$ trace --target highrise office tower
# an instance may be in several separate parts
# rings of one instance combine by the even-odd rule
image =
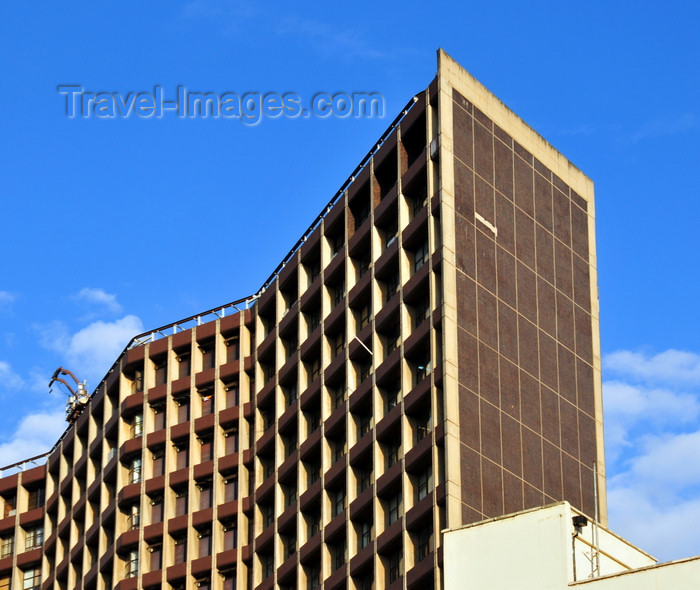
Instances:
[[[411,101],[255,295],[135,337],[40,467],[7,470],[0,482],[0,588],[106,589],[169,588],[380,590],[441,588],[440,530],[563,499],[592,516],[595,511],[594,466],[597,462],[598,513],[605,522],[599,340],[592,182],[442,51],[438,54],[438,77]]]

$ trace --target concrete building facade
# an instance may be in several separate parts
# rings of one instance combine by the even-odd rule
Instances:
[[[505,588],[524,590],[654,590],[660,589],[689,590],[696,587],[700,576],[700,556],[661,564],[652,557],[605,528],[590,521],[566,502],[556,504],[492,519],[458,529],[445,531],[443,538],[445,554],[445,590],[462,590],[465,586],[465,580],[469,580],[469,588],[475,590],[491,590]],[[476,553],[480,556],[478,560],[467,560],[464,556]]]
[[[108,589],[164,588],[380,590],[443,588],[441,530],[562,500],[606,522],[593,195],[593,183],[442,51],[438,52],[438,76],[409,103],[255,295],[134,337],[53,449],[38,467],[6,470],[0,481],[0,588]]]

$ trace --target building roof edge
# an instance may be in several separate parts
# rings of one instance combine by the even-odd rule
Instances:
[[[438,48],[437,55],[438,76],[465,97],[487,116],[569,185],[592,206],[593,202],[593,181],[502,101],[453,58],[444,49]]]

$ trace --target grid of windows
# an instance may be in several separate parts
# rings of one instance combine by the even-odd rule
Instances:
[[[39,526],[27,530],[25,538],[25,550],[28,551],[42,546],[44,539],[44,530],[43,526]]]
[[[274,556],[270,554],[263,555],[261,560],[263,573],[263,579],[270,577],[274,571]]]
[[[22,590],[39,590],[41,586],[41,570],[37,568],[24,570],[22,578]]]
[[[135,414],[132,420],[132,431],[131,433],[134,438],[142,436],[143,432],[143,414]]]
[[[33,489],[29,491],[28,496],[28,510],[32,510],[43,506],[45,502],[45,490],[43,487],[39,487]]]
[[[139,572],[139,555],[138,550],[134,549],[129,552],[126,558],[125,565],[125,577],[128,578],[137,577]]]
[[[418,475],[416,488],[418,501],[425,497],[432,491],[433,487],[433,478],[432,469],[433,468],[429,467],[425,469]]]
[[[366,468],[356,469],[356,473],[358,488],[358,494],[363,492],[365,490],[371,485],[372,481],[372,471]]]
[[[416,272],[428,261],[429,251],[428,243],[429,242],[425,241],[415,250],[414,255],[414,272]]]
[[[396,442],[392,442],[388,444],[386,453],[387,461],[387,468],[391,467],[397,463],[398,463],[400,459],[401,449],[400,443]]]
[[[159,537],[151,528],[140,546],[149,548],[151,572],[198,557],[212,557],[212,563],[221,563],[224,588],[234,585],[235,575],[226,552],[241,546],[252,549],[261,566],[247,572],[242,585],[256,587],[298,550],[297,541],[313,546],[278,585],[293,586],[290,580],[302,579],[308,588],[321,586],[321,554],[330,555],[335,572],[373,542],[375,531],[386,577],[378,585],[391,584],[404,574],[404,552],[409,551],[408,568],[436,551],[432,526],[421,529],[407,516],[410,533],[382,543],[379,536],[432,493],[434,500],[421,505],[437,523],[447,519],[441,477],[447,450],[442,427],[442,328],[448,316],[442,306],[443,273],[448,271],[439,249],[442,239],[440,201],[431,195],[436,167],[426,153],[426,136],[432,124],[429,112],[421,112],[372,155],[374,163],[364,168],[295,251],[254,304],[224,309],[211,323],[198,321],[128,350],[118,367],[118,379],[108,378],[95,396],[93,416],[102,445],[86,440],[95,424],[80,423],[60,444],[61,461],[47,464],[54,494],[47,511],[52,534],[58,528],[59,502],[69,511],[71,497],[89,497],[85,520],[75,523],[80,536],[94,534],[95,515],[108,515],[100,527],[113,547],[125,528],[133,530],[167,520]],[[483,309],[483,268],[469,275],[468,263],[483,264],[485,255],[474,246],[474,261],[464,256],[465,274],[474,285],[474,300],[459,305]],[[142,482],[152,507],[142,515],[119,485]],[[50,545],[49,564],[75,545],[75,533],[64,528]],[[30,507],[44,506],[43,486],[26,483]],[[92,488],[79,457],[89,454],[88,470],[101,470],[101,484]],[[118,553],[130,577],[139,573],[138,555]],[[475,350],[459,350],[481,362],[490,352],[479,342]],[[43,545],[43,529],[28,529],[25,542]],[[362,566],[356,576],[357,587],[371,587],[374,582]],[[487,393],[488,382],[478,366],[474,388]],[[5,517],[14,514],[16,499],[2,498]],[[338,517],[331,539],[326,527],[349,506],[346,524]],[[212,583],[194,574],[173,584]],[[435,109],[429,94],[422,96],[418,109]],[[135,453],[147,448],[145,471]],[[15,549],[3,536],[2,551],[11,554]],[[477,335],[489,333],[475,316]],[[104,509],[118,502],[117,517]],[[67,468],[71,482],[57,481]],[[104,462],[112,454],[119,454],[119,462]],[[275,508],[292,509],[281,517]],[[294,506],[305,518],[293,518]],[[497,364],[495,374],[507,371]],[[188,489],[196,495],[188,503]]]
[[[416,562],[420,562],[431,554],[434,548],[433,537],[433,532],[432,525],[428,525],[418,532],[416,546]]]
[[[295,554],[297,546],[295,537],[291,535],[282,535],[283,553],[285,559]]]
[[[395,522],[401,517],[402,509],[402,501],[401,494],[399,493],[388,499],[387,505],[387,525],[389,526]]]
[[[333,516],[337,516],[339,514],[345,509],[346,505],[346,496],[345,489],[343,488],[332,493],[333,502],[332,507],[332,512]]]
[[[364,521],[359,524],[358,537],[358,544],[360,548],[364,548],[368,546],[372,540],[372,523]]]
[[[135,370],[133,375],[132,388],[132,393],[139,393],[143,392],[144,382],[144,375],[142,370]]]
[[[11,534],[6,534],[0,537],[0,558],[4,558],[12,555],[14,548],[14,536]]]
[[[388,583],[390,584],[397,580],[403,573],[403,555],[401,550],[396,550],[389,556],[388,560],[387,575]]]
[[[129,472],[129,483],[133,484],[141,482],[142,474],[142,460],[139,456],[131,460]]]
[[[130,508],[128,515],[128,526],[130,530],[134,530],[139,528],[140,524],[140,509],[138,504],[133,504]]]
[[[347,558],[346,544],[344,538],[331,545],[330,546],[332,557],[333,571],[343,568],[346,562]]]

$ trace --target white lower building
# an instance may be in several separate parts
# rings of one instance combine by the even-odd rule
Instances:
[[[606,529],[596,525],[563,501],[546,507],[524,511],[444,532],[444,568],[445,590],[564,590],[575,587],[584,590],[687,590],[700,588],[700,557],[660,564],[652,557]]]

